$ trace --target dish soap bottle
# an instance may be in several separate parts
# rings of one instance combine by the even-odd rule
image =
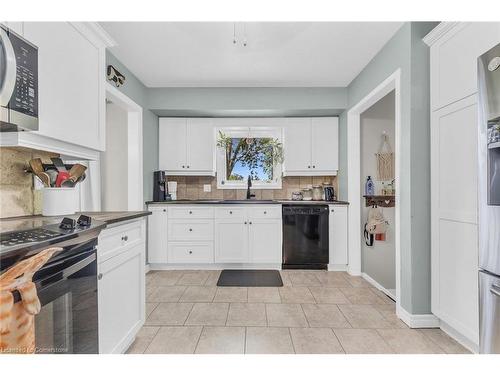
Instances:
[[[375,194],[375,188],[373,180],[372,181],[371,176],[368,176],[365,185],[365,195],[370,196],[376,195]]]

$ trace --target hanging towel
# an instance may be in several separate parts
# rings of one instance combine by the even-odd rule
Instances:
[[[375,154],[376,158],[377,166],[377,177],[379,181],[385,181],[394,179],[394,155],[392,151],[391,147],[388,141],[386,132],[384,131],[382,135],[382,138],[378,153]]]
[[[365,243],[369,246],[373,246],[374,236],[376,240],[385,241],[385,234],[387,230],[388,223],[384,217],[381,208],[377,207],[371,207],[368,212],[368,218],[364,228],[364,233]]]

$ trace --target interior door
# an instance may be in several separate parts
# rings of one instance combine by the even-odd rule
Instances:
[[[190,171],[202,172],[210,174],[214,174],[214,163],[215,157],[214,153],[215,137],[213,123],[212,119],[208,118],[187,118],[187,157],[186,168]]]
[[[186,171],[186,118],[159,118],[159,169],[164,170],[168,172],[173,171]]]
[[[281,263],[282,242],[281,239],[281,227],[282,223],[281,219],[251,220],[249,226],[249,261],[252,263]]]
[[[312,167],[313,171],[323,171],[330,172],[338,170],[338,117],[315,117],[317,118],[312,118],[311,123],[312,144],[311,148],[312,156]]]
[[[312,170],[311,159],[311,118],[289,118],[284,133],[284,168],[285,174],[289,172],[309,172]]]
[[[216,223],[216,236],[215,247],[216,245],[215,259],[216,263],[243,263],[248,261],[248,222],[243,219],[236,220],[218,220]]]

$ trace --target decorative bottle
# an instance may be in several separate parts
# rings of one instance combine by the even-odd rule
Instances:
[[[368,176],[365,185],[365,195],[370,196],[376,195],[375,194],[375,188],[373,180],[372,181],[371,176]]]

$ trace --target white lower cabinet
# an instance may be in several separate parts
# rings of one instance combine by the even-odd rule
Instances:
[[[333,205],[329,205],[330,214],[329,215],[329,266],[332,268],[338,268],[343,266],[347,266],[348,262],[348,206]]]
[[[282,223],[281,219],[254,219],[250,222],[249,231],[249,239],[248,243],[249,253],[249,263],[282,263]]]
[[[248,222],[244,218],[240,219],[226,219],[216,220],[215,228],[216,236],[215,244],[216,248],[215,259],[216,263],[244,263],[248,261]]]
[[[145,238],[144,234],[145,226],[144,219],[103,230],[99,237],[98,253],[113,254],[113,256],[106,258],[99,257],[98,270],[98,312],[99,334],[99,352],[104,354],[125,352],[132,342],[145,320]],[[138,232],[142,233],[140,240],[127,245],[128,237]]]

